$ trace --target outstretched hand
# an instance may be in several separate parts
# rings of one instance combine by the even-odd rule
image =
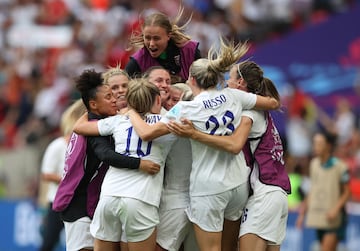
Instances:
[[[336,208],[333,208],[326,213],[326,217],[329,222],[335,221],[336,220],[338,215],[340,214]]]
[[[184,137],[191,138],[192,136],[196,131],[193,124],[190,120],[186,119],[181,119],[181,122],[183,123],[178,123],[174,121],[170,121],[167,125],[169,131],[179,136]]]
[[[139,170],[140,169],[142,171],[151,175],[157,174],[160,170],[160,165],[153,162],[149,160],[147,160],[141,159],[140,164]]]

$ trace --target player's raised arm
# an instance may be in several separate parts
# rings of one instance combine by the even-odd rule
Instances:
[[[96,136],[100,135],[99,132],[98,128],[97,121],[88,121],[88,116],[86,112],[85,114],[80,117],[77,121],[74,126],[74,132],[81,135],[90,136]]]
[[[161,122],[151,125],[147,124],[143,119],[135,110],[131,109],[127,113],[136,132],[142,140],[149,141],[154,139],[158,137],[169,133],[169,129],[167,128],[165,123]]]

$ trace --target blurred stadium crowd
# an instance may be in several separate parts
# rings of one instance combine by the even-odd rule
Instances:
[[[40,160],[44,149],[51,140],[57,136],[60,116],[66,107],[75,99],[79,97],[74,87],[73,78],[85,69],[92,68],[101,71],[118,63],[125,66],[129,57],[133,52],[127,50],[128,40],[132,31],[139,28],[139,17],[146,12],[157,9],[175,18],[180,0],[0,0],[0,173],[0,192],[4,197],[19,198],[36,196],[38,192],[38,177]],[[265,43],[290,31],[329,17],[350,7],[356,0],[183,0],[185,16],[192,17],[186,31],[193,39],[200,42],[200,49],[203,57],[212,44],[217,43],[219,34],[241,41],[247,40],[254,45]],[[339,129],[347,135],[341,135],[341,154],[353,167],[354,175],[360,177],[360,138],[356,116],[344,101],[339,101],[337,113],[327,117],[324,113],[321,120],[324,126],[332,127],[340,120],[339,127],[343,126],[344,116],[349,120],[348,127]],[[301,176],[306,174],[306,165],[311,149],[311,125],[301,120],[292,120],[290,125],[296,134],[284,135],[290,153],[287,160],[290,172]],[[293,109],[303,109],[305,96],[300,93],[293,100],[297,101]],[[296,145],[291,144],[291,135],[298,135],[296,129],[304,132],[303,142],[298,140]],[[360,189],[360,180],[354,189]],[[352,199],[360,201],[360,190],[358,197]],[[306,106],[308,112],[312,109]]]

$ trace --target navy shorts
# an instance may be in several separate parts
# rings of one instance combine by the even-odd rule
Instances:
[[[332,229],[320,229],[316,230],[317,239],[321,242],[325,234],[332,233],[336,233],[336,235],[339,241],[344,241],[346,237],[346,233],[347,219],[346,213],[343,213],[342,221],[339,227]]]

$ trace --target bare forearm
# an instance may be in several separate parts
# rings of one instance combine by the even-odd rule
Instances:
[[[308,199],[306,197],[302,202],[299,208],[297,220],[296,218],[296,227],[300,229],[302,228],[304,222],[305,216],[307,209],[307,205],[308,207],[307,203]]]
[[[45,181],[49,182],[60,183],[62,177],[57,174],[47,173],[43,173],[42,175],[42,179]]]
[[[241,149],[238,152],[238,149],[234,140],[232,140],[232,137],[228,136],[221,136],[211,135],[204,133],[201,132],[197,130],[194,130],[193,134],[191,136],[192,139],[200,142],[207,145],[235,154],[239,153]]]
[[[247,117],[243,117],[238,128],[232,134],[228,136],[224,136],[210,135],[197,130],[189,120],[185,119],[182,120],[183,123],[169,122],[168,127],[176,134],[182,137],[188,137],[194,140],[198,141],[202,143],[234,154],[238,154],[242,149],[247,139],[251,129],[252,125],[252,120]]]
[[[349,184],[348,186],[347,184],[343,186],[343,192],[335,206],[335,209],[339,212],[344,208],[346,203],[349,199],[351,194],[350,191]]]
[[[260,110],[274,110],[279,109],[281,105],[280,101],[272,97],[266,97],[258,95],[257,96],[257,100],[255,105],[255,109]]]
[[[85,115],[84,115],[78,119],[74,126],[74,132],[81,135],[90,136],[98,136],[99,134],[98,126],[97,125],[97,121],[88,121],[88,117],[86,113]]]
[[[147,124],[140,116],[140,115],[136,112],[132,110],[128,112],[128,114],[131,122],[136,132],[142,140],[149,141],[154,139],[158,137],[169,133],[169,131],[164,123],[160,122],[155,123],[157,124],[151,125]]]

